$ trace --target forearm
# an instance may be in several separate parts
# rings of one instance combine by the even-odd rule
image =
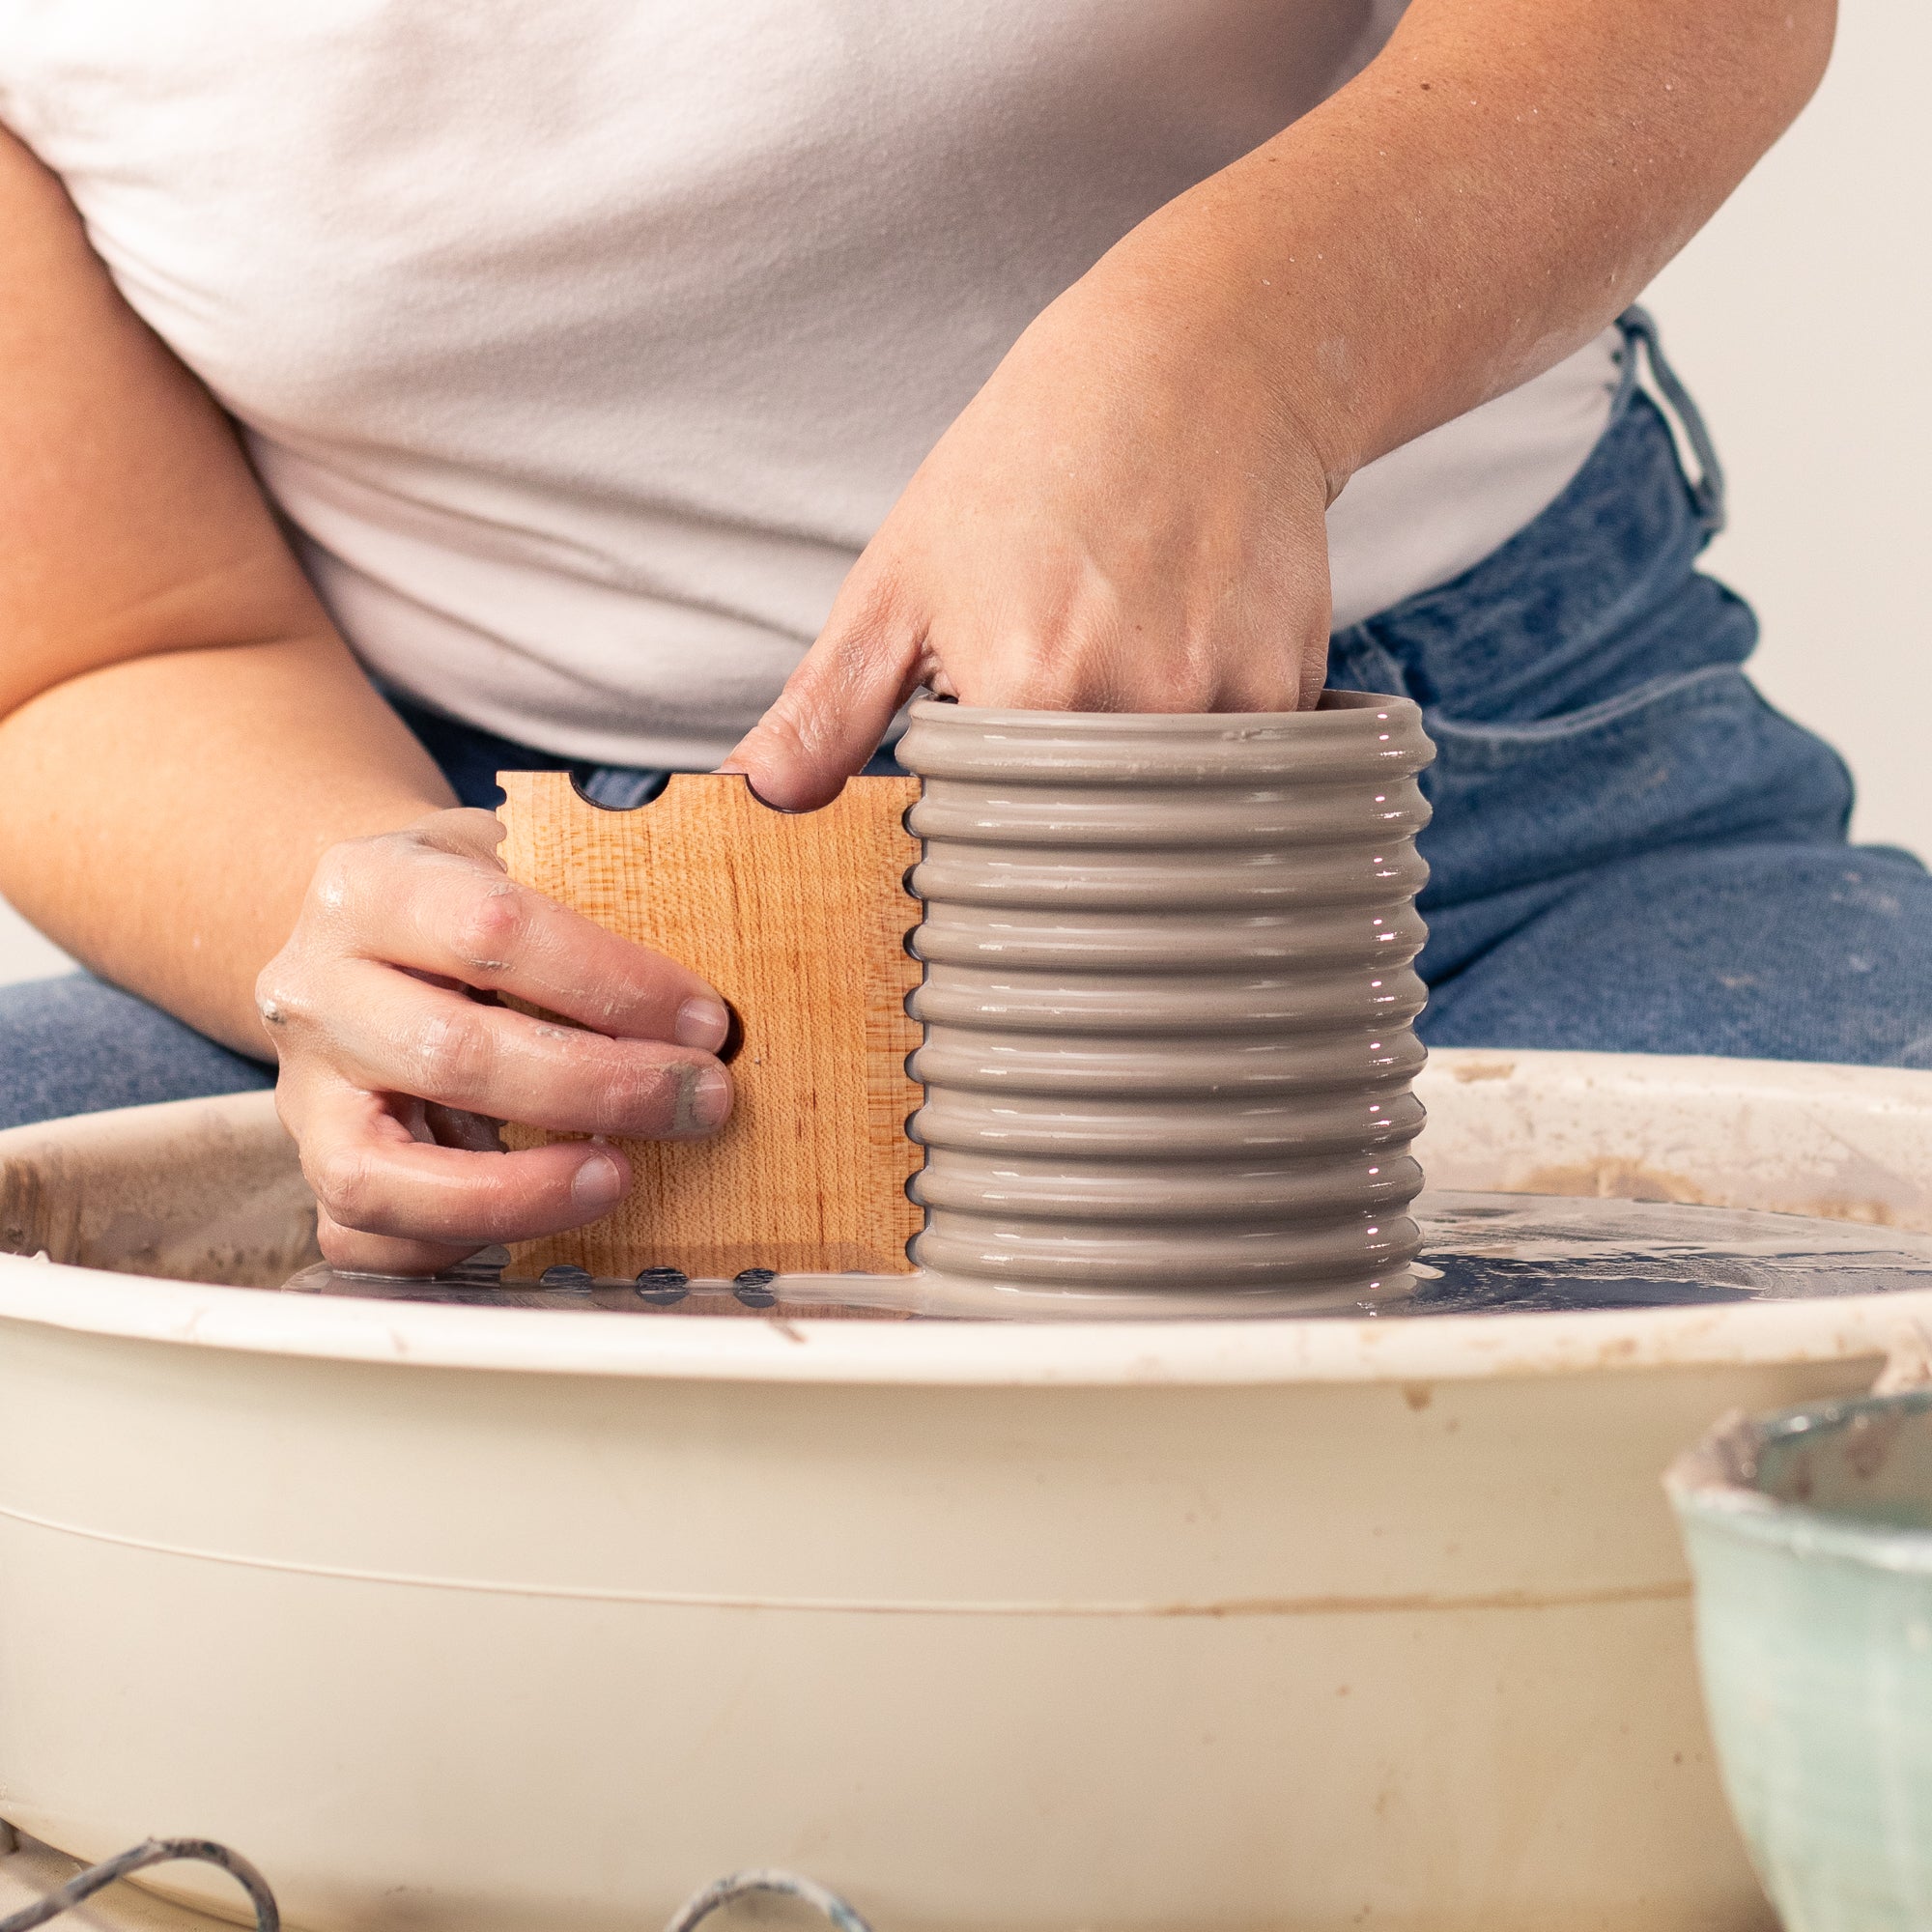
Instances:
[[[0,722],[0,893],[84,963],[246,1054],[272,1057],[253,1002],[254,978],[290,933],[320,853],[338,840],[400,827],[453,802],[440,773],[363,677],[337,638],[165,652],[117,663],[53,686]]]
[[[1267,144],[1162,210],[1122,242],[1097,272],[1183,329],[1208,326],[1232,344],[1266,401],[1317,448],[1335,491],[1361,465],[1551,366],[1608,322],[1711,214],[1810,96],[1830,52],[1833,6],[1824,0],[1415,0],[1387,48],[1358,78]]]

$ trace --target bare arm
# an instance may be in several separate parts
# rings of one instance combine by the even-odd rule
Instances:
[[[0,891],[79,959],[247,1054],[273,1057],[254,1004],[254,978],[290,932],[321,851],[339,840],[400,827],[454,802],[440,773],[355,667],[281,537],[225,420],[199,385],[120,299],[57,181],[0,130]]]
[[[976,703],[1159,710],[1293,709],[1321,688],[1329,626],[1323,510],[1361,465],[1551,366],[1609,321],[1714,211],[1808,98],[1826,65],[1834,20],[1828,0],[1414,0],[1388,46],[1355,81],[1274,139],[1155,213],[1038,318],[929,456],[849,578],[826,628],[778,703],[733,755],[764,796],[797,807],[827,797],[875,742],[898,702],[922,683]]]
[[[1257,348],[1281,368],[1280,407],[1305,427],[1336,493],[1361,465],[1551,366],[1610,321],[1708,219],[1810,97],[1825,70],[1834,27],[1835,0],[1415,0],[1385,50],[1356,81],[1273,141],[1157,214],[1143,233],[1143,273],[1170,250],[1247,305]]]
[[[683,1136],[711,1130],[729,1107],[729,1079],[713,1056],[728,1021],[711,987],[682,967],[619,940],[503,878],[489,814],[457,810],[440,774],[362,675],[285,545],[231,431],[205,392],[126,307],[88,244],[63,190],[16,141],[0,131],[0,890],[87,964],[249,1054],[279,1057],[278,1101],[321,1203],[324,1250],[345,1265],[428,1267],[487,1243],[579,1225],[608,1210],[630,1179],[617,1151],[572,1143],[512,1154],[493,1151],[492,1117],[585,1133]],[[585,1024],[563,1030],[470,998],[470,989],[512,992]]]

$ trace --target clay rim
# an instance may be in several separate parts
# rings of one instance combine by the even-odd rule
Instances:
[[[1315,708],[1296,711],[1238,712],[1096,712],[970,706],[949,699],[923,697],[914,700],[906,713],[911,720],[943,724],[953,721],[970,729],[993,728],[1042,735],[1160,734],[1180,737],[1247,737],[1292,731],[1302,734],[1338,728],[1334,721],[1358,719],[1362,713],[1382,709],[1406,724],[1421,720],[1421,709],[1413,700],[1396,695],[1324,688]]]
[[[1774,1549],[1799,1562],[1822,1560],[1891,1574],[1932,1577],[1932,1527],[1888,1525],[1778,1497],[1760,1488],[1755,1478],[1763,1449],[1773,1442],[1839,1433],[1864,1419],[1885,1420],[1924,1414],[1932,1408],[1932,1389],[1922,1388],[1823,1401],[1759,1415],[1732,1414],[1671,1464],[1662,1481],[1670,1501],[1686,1527]]]
[[[1324,785],[1415,773],[1435,759],[1419,707],[1409,699],[1370,693],[1327,692],[1313,711],[1252,713],[1093,713],[983,708],[932,699],[916,700],[896,748],[902,765],[929,781],[1048,786],[1069,781],[1092,785],[1226,790],[1263,781]]]

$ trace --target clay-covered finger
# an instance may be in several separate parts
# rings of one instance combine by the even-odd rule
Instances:
[[[299,1108],[302,1171],[333,1236],[324,1250],[337,1266],[381,1267],[376,1259],[352,1260],[350,1254],[401,1256],[406,1249],[417,1258],[394,1271],[427,1271],[493,1243],[529,1239],[588,1224],[611,1210],[630,1185],[630,1170],[620,1151],[595,1142],[557,1143],[515,1152],[485,1152],[445,1147],[414,1139],[380,1096],[338,1085],[312,1093]],[[373,1244],[381,1238],[401,1245],[380,1250]]]
[[[895,615],[888,599],[851,592],[841,598],[827,628],[788,678],[779,696],[719,769],[745,773],[755,793],[769,804],[786,810],[813,810],[829,803],[872,755],[896,710],[917,684],[918,644],[913,630]]]
[[[385,1276],[426,1276],[440,1273],[466,1261],[489,1243],[450,1244],[368,1235],[342,1228],[320,1207],[317,1215],[317,1241],[325,1260],[339,1271]]]
[[[608,1035],[663,1040],[713,1053],[724,1042],[729,1011],[714,988],[696,971],[610,931],[532,889],[508,880],[494,860],[463,846],[452,850],[447,820],[489,816],[449,812],[412,832],[336,848],[324,858],[315,892],[332,926],[337,954],[378,960],[519,998]]]
[[[494,812],[478,808],[457,808],[431,813],[394,835],[431,848],[485,861],[500,871],[504,869],[498,849],[505,836],[505,825]]]
[[[338,966],[332,978],[333,998],[316,1042],[333,1071],[365,1090],[408,1094],[438,1105],[559,1131],[661,1139],[694,1138],[714,1132],[729,1115],[732,1099],[731,1076],[712,1055],[648,1038],[614,1037],[470,999],[462,993],[380,965],[355,960]]]

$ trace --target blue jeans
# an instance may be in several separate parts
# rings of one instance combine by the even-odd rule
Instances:
[[[1330,683],[1407,696],[1421,703],[1439,756],[1424,780],[1436,815],[1420,841],[1433,875],[1421,901],[1432,934],[1420,963],[1433,994],[1419,1030],[1432,1044],[1686,1053],[1932,1067],[1932,877],[1909,853],[1846,843],[1852,783],[1833,751],[1767,704],[1740,669],[1757,639],[1749,609],[1693,565],[1720,513],[1714,464],[1694,488],[1683,475],[1663,415],[1633,381],[1641,318],[1631,320],[1627,381],[1604,438],[1573,483],[1538,520],[1464,575],[1335,637]],[[0,1126],[114,1106],[270,1086],[272,1068],[221,1048],[131,995],[79,975],[0,989]],[[495,806],[497,768],[570,769],[570,762],[398,705],[468,804]],[[656,795],[665,774],[605,768],[579,780],[601,804],[628,807]]]

